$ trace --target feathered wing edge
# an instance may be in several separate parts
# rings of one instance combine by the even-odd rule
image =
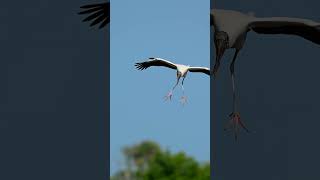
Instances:
[[[77,14],[81,14],[80,15],[86,14],[88,15],[84,20],[83,18],[83,22],[89,21],[93,21],[92,22],[89,26],[93,26],[100,23],[99,29],[104,27],[108,24],[110,23],[110,2],[108,2],[106,3],[94,4],[81,6],[80,8],[83,9],[85,9]]]
[[[176,69],[178,67],[173,63],[171,62],[166,60],[153,58],[149,58],[149,59],[153,59],[148,61],[137,63],[135,63],[136,68],[139,70],[143,70],[149,68],[151,66],[160,66],[167,67],[172,69]]]
[[[257,33],[266,34],[281,34],[294,35],[299,36],[312,42],[320,45],[320,23],[305,19],[294,18],[278,17],[275,17],[271,18],[255,18],[249,25],[249,29],[250,29]]]
[[[210,76],[212,73],[209,68],[205,67],[190,67],[189,70],[191,72],[199,72],[204,73]]]

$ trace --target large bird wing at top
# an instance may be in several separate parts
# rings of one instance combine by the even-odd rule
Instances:
[[[81,14],[86,14],[90,15],[86,17],[83,21],[83,22],[88,21],[94,21],[89,25],[92,26],[101,23],[99,27],[100,28],[104,27],[105,26],[110,23],[110,2],[105,3],[95,4],[94,4],[82,6],[79,8],[85,9],[82,11],[78,13]]]
[[[253,18],[253,19],[249,24],[249,28],[258,33],[265,34],[281,34],[296,35],[304,38],[313,42],[317,44],[320,44],[320,23],[310,20],[297,18],[279,17],[273,17],[271,18]]]
[[[189,67],[189,71],[192,72],[199,72],[204,73],[210,76],[211,72],[210,74],[210,69],[206,67]]]
[[[149,61],[142,62],[140,63],[136,63],[135,65],[137,69],[142,70],[149,68],[151,66],[162,66],[167,67],[173,69],[177,69],[177,68],[176,64],[173,63],[169,61],[163,59],[155,58],[149,58]]]

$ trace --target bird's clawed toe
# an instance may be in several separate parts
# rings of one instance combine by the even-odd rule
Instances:
[[[181,104],[183,105],[187,104],[188,101],[187,96],[182,96],[180,99]]]
[[[173,95],[173,91],[169,91],[169,93],[164,97],[165,101],[170,100],[171,101]]]
[[[236,112],[234,112],[229,115],[230,119],[228,123],[224,129],[225,131],[230,130],[230,129],[234,131],[235,135],[235,139],[237,140],[237,138],[239,130],[239,126],[243,128],[243,129],[249,133],[250,132],[246,127],[241,120],[240,115],[240,113]]]

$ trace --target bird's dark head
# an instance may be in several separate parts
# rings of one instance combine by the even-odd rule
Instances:
[[[177,73],[177,78],[178,78],[182,77],[182,73],[178,70]]]
[[[214,35],[214,40],[216,52],[216,62],[213,71],[213,72],[215,76],[217,72],[220,65],[220,61],[225,51],[225,50],[229,48],[229,38],[227,33],[223,31],[216,31]]]

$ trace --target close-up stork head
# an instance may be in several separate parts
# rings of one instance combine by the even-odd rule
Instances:
[[[148,68],[152,66],[161,66],[169,68],[174,69],[177,71],[176,76],[177,80],[175,85],[173,87],[165,97],[165,100],[171,100],[173,95],[173,92],[177,85],[179,84],[180,78],[184,78],[182,80],[181,86],[183,93],[183,95],[180,100],[182,104],[188,103],[187,102],[187,98],[184,94],[184,89],[183,84],[188,72],[198,72],[206,74],[210,76],[210,69],[205,67],[194,67],[187,65],[180,64],[176,64],[164,59],[159,58],[155,58],[151,57],[146,61],[134,64],[138,70],[143,70]]]

